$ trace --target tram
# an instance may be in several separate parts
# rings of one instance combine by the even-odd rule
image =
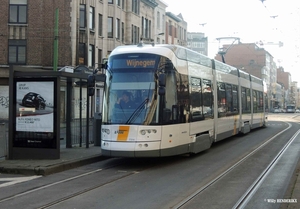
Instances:
[[[219,141],[240,133],[246,134],[255,128],[265,126],[266,120],[264,101],[265,94],[264,85],[262,80],[238,69],[188,49],[180,46],[163,44],[159,45],[146,45],[140,44],[136,46],[120,46],[113,50],[108,60],[106,74],[106,81],[104,92],[101,132],[101,147],[103,156],[120,157],[159,157],[177,155],[188,153],[197,153],[210,148],[213,142]]]

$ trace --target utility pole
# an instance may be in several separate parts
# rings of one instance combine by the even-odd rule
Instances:
[[[60,9],[56,8],[55,13],[55,18],[54,35],[54,44],[53,61],[53,70],[56,71],[57,71],[58,63],[58,24],[59,14],[59,10]]]

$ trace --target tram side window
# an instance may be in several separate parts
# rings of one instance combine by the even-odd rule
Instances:
[[[202,89],[203,107],[203,111],[205,119],[212,118],[213,114],[213,99],[212,84],[210,80],[203,79],[202,85]]]
[[[192,121],[195,121],[204,120],[203,112],[202,97],[202,89],[201,82],[200,78],[191,78],[191,92],[190,97],[191,105],[192,117]]]
[[[190,118],[190,106],[189,87],[188,83],[189,83],[188,77],[187,75],[183,75],[176,72],[177,88],[178,102],[177,106],[178,110],[178,115],[177,119],[179,123],[185,123],[189,122]]]
[[[172,118],[171,112],[174,105],[176,105],[177,97],[177,92],[175,91],[176,87],[176,79],[174,71],[168,71],[164,74],[166,74],[166,88],[167,90],[165,95],[164,110],[164,122],[169,123]]]
[[[226,101],[228,109],[227,108],[227,113],[230,114],[233,112],[233,108],[232,101],[233,101],[232,94],[232,88],[231,84],[225,84],[226,90]]]
[[[253,99],[253,112],[255,113],[259,112],[257,110],[257,105],[258,107],[257,102],[257,91],[255,90],[252,91]]]
[[[244,87],[243,86],[241,90],[242,96],[241,94],[242,98],[242,113],[249,113],[251,112],[250,93],[250,89]]]
[[[258,92],[258,112],[263,112],[263,92],[258,91],[257,94]]]
[[[225,84],[220,82],[218,82],[217,85],[217,89],[218,105],[218,117],[222,117],[226,116],[227,109],[226,102],[226,97]]]
[[[241,94],[242,108],[242,113],[246,113],[247,98],[246,95],[246,88],[242,87],[241,90]]]
[[[238,100],[239,102],[238,97],[238,87],[236,85],[232,85],[232,89],[233,101],[233,109],[235,114],[238,114],[239,110],[238,112],[239,108],[239,105]]]
[[[247,88],[246,90],[247,104],[247,112],[250,113],[251,111],[251,96],[250,89]]]

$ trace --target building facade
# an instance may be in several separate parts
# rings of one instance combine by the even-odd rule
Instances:
[[[204,36],[206,35],[204,33],[188,32],[187,35],[187,47],[194,51],[195,51],[207,56],[208,54],[208,38]]]
[[[268,103],[268,107],[272,109],[275,104],[275,100],[272,96],[276,93],[272,91],[277,84],[276,77],[277,77],[276,72],[277,68],[272,55],[267,51],[263,48],[260,48],[257,44],[253,43],[243,43],[239,42],[238,44],[225,45],[223,47],[227,53],[224,54],[226,63],[237,68],[249,73],[257,77],[262,79],[265,83],[267,87]],[[220,54],[217,54],[215,58],[220,61],[222,61],[222,58]]]
[[[134,45],[141,42],[148,43],[157,43],[178,44],[186,47],[187,24],[183,19],[181,15],[175,15],[170,13],[166,13],[167,4],[160,0],[56,0],[46,1],[24,0],[7,0],[0,3],[0,96],[2,103],[0,107],[0,118],[8,118],[8,88],[9,68],[12,64],[27,67],[48,70],[60,69],[66,66],[75,67],[79,65],[83,65],[91,69],[97,68],[109,55],[114,48],[121,45]],[[58,46],[56,50],[56,43]]]
[[[111,51],[116,47],[122,45],[137,44],[141,41],[148,43],[159,43],[178,44],[186,47],[186,42],[187,24],[180,15],[174,15],[169,12],[164,12],[167,6],[163,1],[147,0],[64,0],[43,1],[22,0],[9,0],[2,3],[0,7],[1,16],[0,23],[0,43],[3,50],[0,56],[0,65],[1,77],[8,77],[8,65],[21,65],[47,69],[53,69],[54,43],[55,39],[58,43],[58,67],[69,66],[85,65],[91,68],[96,68],[103,59],[108,57]],[[55,21],[56,17],[58,22],[58,34],[55,36]],[[57,9],[58,11],[58,16],[54,16]]]

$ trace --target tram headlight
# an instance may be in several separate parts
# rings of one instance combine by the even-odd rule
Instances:
[[[140,132],[141,135],[145,135],[147,132],[148,134],[155,133],[153,134],[157,133],[157,130],[155,129],[148,129],[144,130],[144,129],[140,131]]]

